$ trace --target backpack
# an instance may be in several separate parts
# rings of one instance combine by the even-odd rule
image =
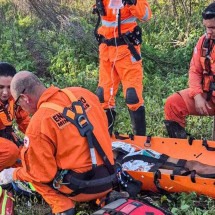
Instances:
[[[148,202],[149,201],[144,200],[144,202],[141,202],[136,200],[130,199],[120,198],[115,201],[111,202],[111,203],[104,206],[104,207],[97,211],[92,214],[93,215],[171,215],[171,213],[170,212],[163,209],[155,206]]]
[[[14,215],[14,199],[12,193],[7,191],[8,190],[4,190],[0,185],[0,214],[3,215]]]

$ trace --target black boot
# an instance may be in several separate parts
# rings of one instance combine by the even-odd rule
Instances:
[[[55,214],[58,215],[75,215],[75,210],[76,209],[72,208],[70,209],[69,209],[63,212],[57,213]]]
[[[108,129],[110,136],[112,136],[114,123],[115,122],[116,114],[115,110],[113,109],[105,109],[106,115],[107,115],[108,123]]]
[[[143,136],[147,135],[146,134],[146,125],[145,114],[145,110],[144,106],[140,106],[136,111],[131,111],[129,108],[129,112],[131,119],[132,126],[134,135]]]
[[[174,121],[168,120],[164,120],[164,123],[166,127],[169,137],[172,138],[186,139],[187,138],[187,134],[185,130],[185,128],[184,128],[176,122]]]

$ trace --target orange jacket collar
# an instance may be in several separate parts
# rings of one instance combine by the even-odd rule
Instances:
[[[40,98],[37,105],[37,109],[39,108],[42,103],[46,102],[56,93],[60,90],[59,88],[52,86],[48,88],[43,92],[43,93]]]

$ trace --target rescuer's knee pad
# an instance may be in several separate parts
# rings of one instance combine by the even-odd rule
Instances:
[[[126,96],[125,100],[126,104],[137,104],[139,101],[139,99],[136,92],[135,88],[127,88],[126,92]]]
[[[98,87],[96,91],[96,95],[98,96],[100,102],[103,103],[104,103],[104,91],[103,87]]]

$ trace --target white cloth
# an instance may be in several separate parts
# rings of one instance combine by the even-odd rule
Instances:
[[[124,157],[127,157],[137,155],[142,155],[155,158],[158,159],[160,158],[161,154],[151,149],[142,149],[142,150],[131,152]]]
[[[138,171],[147,172],[156,164],[152,163],[149,163],[143,160],[134,160],[133,161],[132,156],[139,155],[141,155],[156,158],[154,159],[159,159],[161,155],[160,153],[155,151],[151,149],[144,149],[136,151],[135,147],[131,146],[131,144],[119,141],[114,141],[116,142],[112,142],[112,150],[119,150],[119,151],[121,150],[128,153],[124,156],[124,158],[131,157],[131,160],[126,162],[122,164],[122,168],[125,170]]]
[[[139,171],[143,172],[147,172],[155,165],[153,164],[139,160],[131,160],[133,161],[129,161],[122,164],[123,171],[124,170]]]
[[[125,170],[129,170],[136,171],[146,172],[150,171],[151,168],[155,165],[154,163],[150,163],[146,162],[143,160],[135,160],[131,159],[131,160],[126,162],[122,164],[122,168]],[[159,159],[161,154],[153,150],[149,149],[141,149],[143,150],[136,151],[132,153],[127,154],[127,155],[123,158],[130,157],[137,155],[142,155]]]
[[[122,149],[124,151],[128,153],[132,153],[135,152],[135,148],[130,145],[132,144],[128,144],[124,142],[119,141],[116,141],[112,142],[112,149],[113,151],[118,149]]]
[[[8,184],[12,182],[13,180],[13,173],[15,169],[16,168],[7,168],[9,169],[4,169],[4,170],[0,172],[0,185]]]

